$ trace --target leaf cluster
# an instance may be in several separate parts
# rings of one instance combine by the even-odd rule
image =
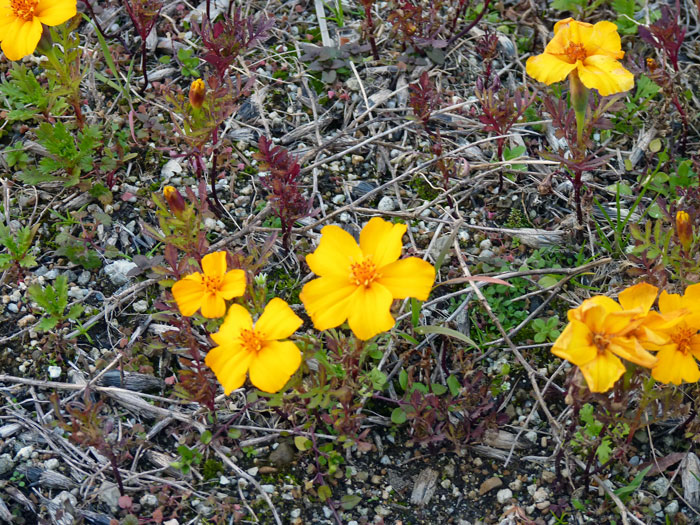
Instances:
[[[45,314],[39,323],[37,328],[42,331],[48,331],[53,329],[60,323],[67,321],[75,321],[81,316],[84,310],[83,306],[79,304],[74,304],[66,314],[65,311],[68,302],[67,287],[67,278],[63,275],[59,275],[55,281],[54,286],[48,285],[44,287],[37,283],[30,286],[27,291],[31,299],[38,304]]]
[[[326,46],[318,46],[306,43],[301,43],[300,46],[303,52],[300,60],[308,64],[308,70],[317,73],[321,72],[321,81],[329,85],[334,83],[342,76],[350,74],[350,62],[361,60],[364,55],[370,48],[370,44],[361,44],[357,42],[351,42],[338,47]]]
[[[29,253],[32,246],[33,240],[40,225],[38,223],[31,227],[26,226],[19,228],[16,232],[12,232],[8,226],[0,222],[0,244],[9,252],[0,254],[0,271],[6,270],[13,266],[20,268],[29,268],[37,265],[36,260],[34,256]]]

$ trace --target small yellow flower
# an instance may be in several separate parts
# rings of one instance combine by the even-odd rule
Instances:
[[[214,372],[224,389],[225,395],[242,386],[248,372],[252,384],[260,390],[271,393],[279,391],[296,371],[301,363],[301,353],[292,341],[280,341],[292,335],[302,325],[302,320],[294,313],[286,302],[278,298],[273,298],[267,305],[255,325],[247,310],[238,304],[232,305],[218,333],[212,334],[212,339],[219,345],[207,353],[205,362]]]
[[[568,316],[570,322],[553,345],[552,352],[559,357],[567,360],[580,368],[589,388],[593,392],[604,392],[610,389],[626,370],[618,356],[642,366],[650,368],[656,364],[656,358],[644,349],[636,338],[632,334],[644,321],[642,309],[624,310],[616,301],[604,296],[597,296],[583,302],[580,307],[569,311]]]
[[[0,0],[0,46],[6,57],[10,60],[19,60],[34,52],[42,35],[43,29],[42,24],[48,26],[57,26],[76,15],[76,0]]]
[[[657,381],[679,385],[684,381],[689,382],[697,382],[700,378],[700,372],[696,359],[700,360],[700,297],[700,284],[694,284],[687,288],[684,295],[672,294],[663,291],[659,298],[659,310],[662,315],[671,316],[680,314],[680,321],[666,327],[665,331],[670,340],[667,344],[659,346],[657,356],[659,361],[652,370],[652,375]]]
[[[207,318],[216,318],[224,316],[226,309],[225,301],[242,295],[245,291],[246,281],[244,270],[235,269],[227,272],[226,252],[221,251],[209,254],[203,257],[201,262],[203,273],[193,273],[176,282],[172,288],[172,293],[182,315],[191,317],[200,307],[202,315]]]
[[[689,249],[693,238],[693,229],[689,214],[683,210],[677,212],[676,217],[676,232],[681,244],[686,251]]]
[[[316,328],[320,331],[339,326],[347,320],[351,329],[358,338],[366,340],[393,327],[395,323],[390,311],[393,300],[411,297],[424,301],[428,297],[435,278],[435,268],[427,262],[415,257],[398,260],[402,250],[402,237],[406,230],[406,224],[393,224],[375,216],[361,231],[359,246],[352,236],[339,227],[333,225],[324,227],[319,245],[314,253],[307,255],[306,259],[310,268],[319,278],[307,283],[301,292],[300,297]]]
[[[634,76],[617,61],[625,56],[621,48],[621,41],[615,24],[608,21],[601,21],[594,25],[567,18],[556,23],[554,27],[554,37],[547,45],[542,54],[528,58],[526,68],[528,75],[548,85],[561,81],[572,75],[577,75],[583,85],[590,89],[597,89],[602,96],[606,96],[630,90],[634,85]]]
[[[169,206],[171,211],[174,215],[179,216],[185,209],[186,204],[182,196],[177,189],[172,186],[168,185],[163,188],[163,194]]]
[[[189,99],[192,106],[197,109],[201,108],[203,104],[205,99],[206,89],[205,85],[202,79],[195,79],[191,84],[189,92]]]

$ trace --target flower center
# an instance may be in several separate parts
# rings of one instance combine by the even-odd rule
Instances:
[[[259,333],[254,330],[242,330],[241,335],[242,342],[244,347],[247,352],[253,352],[257,353],[262,349],[264,338],[264,334]]]
[[[217,276],[211,276],[203,275],[203,282],[204,286],[208,292],[216,292],[220,291],[221,285],[221,277]]]
[[[592,344],[597,348],[599,355],[604,354],[606,351],[610,341],[606,334],[593,334],[592,340]]]
[[[572,43],[574,42],[568,44],[567,48],[565,49],[565,53],[569,59],[575,62],[579,60],[583,61],[588,56],[586,51],[584,45],[580,43]]]
[[[679,329],[671,335],[671,341],[677,345],[677,351],[681,352],[686,356],[690,350],[691,346],[691,340],[696,333],[686,327],[684,327]]]
[[[349,275],[350,282],[357,286],[369,287],[373,281],[380,277],[380,275],[377,271],[376,266],[369,257],[360,262],[353,263],[350,268],[350,277]]]
[[[39,1],[35,0],[10,0],[10,7],[16,17],[24,20],[29,21],[33,19],[34,15],[34,10]]]

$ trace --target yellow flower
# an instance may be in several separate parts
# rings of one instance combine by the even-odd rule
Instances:
[[[677,212],[676,217],[676,232],[681,244],[686,251],[689,249],[693,238],[693,229],[689,214],[683,210]]]
[[[259,389],[271,393],[279,391],[296,371],[301,363],[301,353],[292,341],[279,341],[292,335],[301,326],[302,321],[291,309],[286,302],[278,298],[273,298],[267,305],[255,325],[247,310],[238,304],[232,305],[218,333],[212,334],[212,339],[219,345],[207,353],[205,362],[214,372],[224,389],[226,395],[243,385],[248,371],[252,384]]]
[[[678,316],[663,316],[650,310],[658,295],[658,287],[645,283],[639,283],[622,291],[618,296],[618,300],[623,309],[628,311],[635,310],[640,311],[638,319],[643,319],[642,323],[631,333],[645,349],[653,349],[660,345],[668,342],[668,337],[663,331],[679,322]]]
[[[548,85],[564,80],[571,74],[577,75],[585,87],[597,89],[602,97],[629,90],[634,86],[634,76],[617,61],[625,56],[621,48],[621,41],[615,24],[608,21],[602,21],[593,25],[568,18],[556,23],[554,27],[554,37],[547,45],[543,54],[528,58],[526,68],[528,75]]]
[[[197,109],[201,108],[204,102],[205,97],[206,89],[205,85],[202,79],[195,79],[191,84],[189,92],[189,100],[192,106]]]
[[[186,205],[184,199],[177,189],[170,185],[166,185],[163,189],[163,194],[170,208],[170,210],[175,216],[179,216],[185,209]]]
[[[659,298],[659,310],[661,314],[666,316],[681,315],[680,320],[672,325],[664,328],[670,340],[667,344],[659,346],[658,362],[652,370],[652,375],[657,381],[679,385],[684,381],[689,382],[697,382],[700,378],[700,372],[696,359],[700,359],[700,305],[700,283],[688,287],[683,296],[662,292]]]
[[[644,367],[652,367],[656,362],[656,358],[644,349],[636,338],[631,335],[644,321],[642,309],[624,310],[616,301],[604,296],[597,296],[583,302],[580,307],[569,311],[568,316],[570,322],[555,342],[551,352],[558,356],[567,360],[579,367],[591,392],[604,392],[610,389],[626,370],[618,356]]]
[[[19,60],[35,51],[43,32],[42,24],[49,26],[57,26],[76,15],[76,0],[0,0],[0,45],[6,57],[10,60]]]
[[[402,237],[406,230],[406,225],[391,223],[375,216],[361,231],[359,246],[350,234],[337,226],[327,226],[322,229],[320,243],[314,253],[307,255],[306,260],[311,270],[320,277],[306,284],[301,292],[300,297],[316,328],[322,330],[337,327],[347,320],[351,329],[358,338],[366,340],[393,327],[395,323],[390,311],[393,300],[411,297],[424,301],[428,297],[435,278],[435,268],[427,262],[415,257],[399,260],[402,248]]]
[[[193,273],[176,282],[172,288],[172,293],[180,311],[185,316],[192,316],[200,307],[203,317],[212,318],[222,317],[226,312],[225,301],[242,295],[245,290],[246,280],[244,271],[236,269],[227,272],[226,252],[221,251],[209,254],[203,257],[201,262],[203,273]]]

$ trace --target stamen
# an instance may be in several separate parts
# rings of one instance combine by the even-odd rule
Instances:
[[[249,352],[253,352],[258,353],[262,348],[264,339],[263,334],[259,334],[254,330],[242,330],[241,337],[245,350]]]
[[[574,62],[579,60],[583,61],[588,55],[583,44],[579,43],[575,43],[571,42],[564,51],[568,58]]]
[[[369,287],[373,281],[380,277],[375,265],[369,257],[360,262],[353,263],[350,268],[351,270],[349,279],[352,284],[359,286]]]
[[[10,7],[16,17],[22,19],[26,21],[31,21],[34,16],[34,11],[38,3],[38,0],[10,0]]]
[[[691,340],[693,336],[697,333],[685,327],[679,329],[671,335],[671,339],[677,346],[677,350],[685,355],[687,355],[691,348]]]
[[[607,335],[601,334],[593,334],[592,340],[592,344],[597,348],[599,354],[604,354],[609,344],[609,339]]]
[[[203,278],[203,283],[205,287],[208,292],[215,292],[220,290],[221,286],[221,278],[217,276],[212,277],[204,275]]]

